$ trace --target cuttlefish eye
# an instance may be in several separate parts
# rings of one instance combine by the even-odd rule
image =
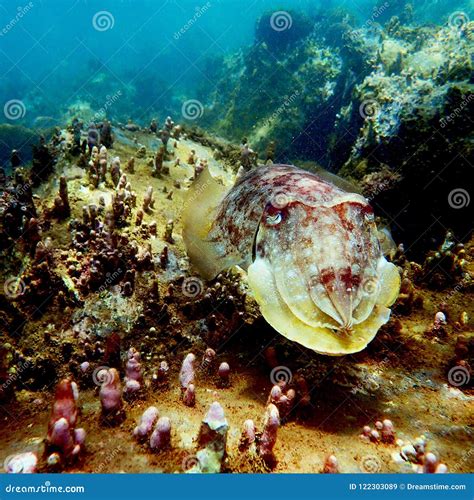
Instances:
[[[265,221],[267,225],[271,225],[272,226],[277,225],[281,223],[283,219],[281,212],[280,212],[273,215],[267,215]]]
[[[266,208],[263,216],[263,220],[266,226],[277,226],[283,221],[284,217],[283,210],[275,207],[270,203]]]

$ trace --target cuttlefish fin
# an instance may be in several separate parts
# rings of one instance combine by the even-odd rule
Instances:
[[[183,237],[187,252],[191,262],[203,278],[210,279],[214,277],[227,266],[218,251],[218,243],[209,240],[208,235],[216,216],[218,206],[229,189],[214,178],[206,167],[190,187],[185,198],[182,214],[183,230]]]
[[[248,270],[248,282],[256,300],[265,319],[274,329],[287,338],[321,354],[337,356],[358,352],[364,349],[375,336],[380,327],[387,322],[390,316],[390,309],[382,305],[376,305],[368,319],[357,325],[349,332],[342,332],[322,326],[311,326],[297,318],[280,296],[270,264],[263,259],[257,258]]]
[[[380,245],[381,250],[384,255],[389,257],[393,259],[395,257],[397,250],[397,246],[391,235],[391,233],[388,227],[379,227],[376,232],[376,235]]]
[[[378,273],[380,277],[380,289],[379,296],[377,299],[377,303],[387,307],[390,307],[396,300],[399,294],[401,283],[400,273],[396,265],[388,261],[382,256],[378,266]]]
[[[314,169],[314,173],[320,177],[324,180],[332,184],[342,190],[349,193],[356,193],[362,195],[363,193],[361,187],[349,180],[331,172],[330,172],[319,166]]]

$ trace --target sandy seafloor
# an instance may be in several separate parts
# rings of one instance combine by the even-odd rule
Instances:
[[[395,312],[389,324],[382,328],[374,342],[362,353],[339,358],[326,358],[288,342],[269,328],[250,305],[243,326],[222,315],[220,326],[228,337],[218,350],[217,361],[227,361],[231,367],[231,385],[227,388],[218,388],[215,376],[199,372],[196,379],[197,401],[195,408],[186,407],[180,400],[178,372],[185,353],[194,352],[200,361],[206,345],[196,332],[199,313],[187,315],[182,300],[168,299],[168,307],[174,322],[163,324],[149,315],[137,327],[136,320],[147,301],[147,272],[138,273],[136,292],[130,297],[123,297],[118,286],[111,286],[104,293],[84,296],[83,312],[95,324],[105,324],[122,315],[121,325],[132,324],[128,331],[120,331],[123,349],[134,346],[141,351],[146,381],[160,358],[171,364],[169,389],[147,388],[144,399],[125,403],[126,419],[121,425],[110,427],[101,424],[98,388],[85,379],[80,382],[80,424],[87,432],[86,446],[79,460],[64,468],[69,472],[183,472],[196,453],[195,441],[201,421],[210,403],[220,401],[230,425],[224,472],[251,472],[268,471],[258,459],[237,450],[243,422],[250,418],[261,424],[269,391],[272,385],[269,375],[271,369],[264,355],[265,347],[276,346],[279,364],[304,373],[311,381],[312,406],[301,413],[297,407],[279,430],[275,452],[277,463],[274,472],[319,473],[328,454],[336,455],[342,472],[367,472],[367,462],[374,472],[415,472],[415,466],[395,460],[400,447],[396,444],[368,443],[358,438],[363,426],[387,417],[393,421],[398,439],[409,442],[421,435],[426,435],[428,446],[452,472],[470,472],[473,467],[473,391],[466,387],[449,384],[447,374],[453,363],[456,340],[459,335],[472,336],[472,320],[465,325],[455,324],[465,311],[470,319],[474,317],[472,294],[462,289],[451,295],[447,304],[448,324],[440,337],[431,333],[434,315],[448,292],[416,287],[416,293],[423,301],[407,313]],[[192,273],[187,262],[181,234],[180,210],[193,169],[186,162],[192,147],[200,158],[208,158],[213,173],[232,181],[233,175],[214,159],[210,148],[185,139],[180,141],[169,162],[170,174],[159,178],[151,178],[147,158],[136,158],[135,174],[127,174],[140,206],[147,187],[153,185],[156,199],[153,213],[145,214],[144,222],[157,221],[158,235],[149,239],[154,257],[158,256],[164,247],[163,229],[169,218],[175,221],[169,269],[156,271],[163,297],[169,282]],[[16,401],[0,406],[0,459],[28,450],[39,451],[41,471],[47,470],[42,456],[54,386],[32,390],[27,381],[17,381]],[[14,336],[15,346],[36,362],[40,358],[55,365],[56,380],[70,373],[74,358],[65,361],[62,345],[71,343],[73,351],[80,350],[78,333],[72,318],[77,308],[61,307],[53,301],[42,316],[29,319],[20,336]],[[153,403],[172,423],[172,449],[155,455],[132,438],[132,431],[143,411]],[[103,187],[92,191],[85,181],[86,173],[63,158],[56,167],[55,179],[62,174],[67,177],[72,216],[80,218],[83,205],[95,203],[102,194],[108,203],[113,190]],[[66,276],[66,258],[70,257],[68,221],[53,221],[43,235],[52,237],[57,274]],[[123,164],[138,151],[133,137],[152,150],[156,149],[150,134],[121,132],[108,157],[119,155]],[[48,182],[35,191],[38,209],[50,206],[57,191],[57,182]],[[466,245],[467,268],[473,271],[472,257],[473,241]],[[130,230],[138,244],[143,243],[132,222]],[[171,201],[163,191],[163,186],[174,192]],[[175,157],[181,157],[182,166],[174,166]],[[219,300],[213,304],[219,316]]]

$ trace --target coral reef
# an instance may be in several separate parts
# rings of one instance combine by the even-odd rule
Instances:
[[[90,129],[75,122],[60,132],[65,146],[57,149],[52,141],[43,144],[54,157],[52,173],[36,187],[29,181],[29,168],[19,165],[12,176],[6,175],[0,214],[2,273],[0,302],[1,332],[0,381],[1,414],[5,424],[0,436],[9,471],[146,472],[359,472],[360,458],[372,452],[378,456],[380,472],[398,472],[416,468],[467,471],[466,446],[470,439],[468,406],[472,397],[473,356],[471,282],[473,246],[470,240],[459,247],[454,235],[431,247],[437,263],[458,270],[456,287],[440,289],[453,281],[432,279],[435,264],[413,260],[398,247],[392,259],[403,273],[402,294],[392,317],[365,351],[344,359],[324,358],[280,336],[263,320],[242,271],[235,268],[205,282],[190,265],[183,245],[181,212],[197,166],[204,163],[226,183],[231,183],[241,162],[241,148],[184,125],[180,132],[173,123],[160,177],[153,177],[151,165],[161,144],[149,129],[129,131],[112,121],[113,151],[100,142],[87,146]],[[367,179],[366,189],[377,196],[376,184],[386,182],[385,174]],[[411,438],[415,432],[431,436],[424,446]],[[373,422],[365,440],[356,438],[367,421]],[[80,406],[75,396],[73,379],[81,388]],[[43,435],[49,417],[50,424],[43,454]]]
[[[332,12],[317,19],[313,29],[298,15],[281,16],[281,23],[293,23],[290,29],[272,29],[268,13],[257,21],[255,44],[214,66],[213,85],[202,89],[202,102],[212,102],[202,122],[217,132],[238,141],[245,137],[241,163],[248,165],[248,143],[263,159],[283,162],[288,158],[314,161],[360,183],[364,192],[389,220],[396,217],[395,239],[405,241],[407,251],[419,257],[434,239],[441,244],[446,228],[450,228],[460,241],[469,234],[469,217],[456,217],[456,211],[467,214],[466,194],[461,190],[470,171],[469,159],[472,155],[469,117],[473,109],[469,28],[466,22],[460,26],[405,23],[398,16],[387,17],[381,14],[358,29],[350,16],[342,12]],[[263,93],[252,89],[266,89]]]
[[[59,383],[56,388],[55,399],[48,427],[48,432],[46,440],[46,452],[48,455],[48,462],[52,465],[56,465],[60,462],[66,462],[78,456],[84,446],[86,434],[84,429],[76,427],[78,415],[78,411],[76,403],[78,398],[78,392],[77,385],[69,380],[65,379]]]

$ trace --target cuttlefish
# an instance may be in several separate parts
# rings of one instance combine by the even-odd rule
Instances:
[[[237,265],[247,271],[249,287],[266,321],[283,336],[317,352],[328,355],[342,355],[361,351],[373,339],[380,327],[390,319],[390,308],[399,294],[400,277],[397,267],[386,259],[382,251],[373,211],[368,202],[362,195],[344,190],[320,176],[290,165],[272,165],[253,169],[241,176],[231,188],[227,188],[214,179],[208,170],[204,170],[190,188],[183,212],[183,238],[192,264],[204,279],[212,279],[223,270]]]

